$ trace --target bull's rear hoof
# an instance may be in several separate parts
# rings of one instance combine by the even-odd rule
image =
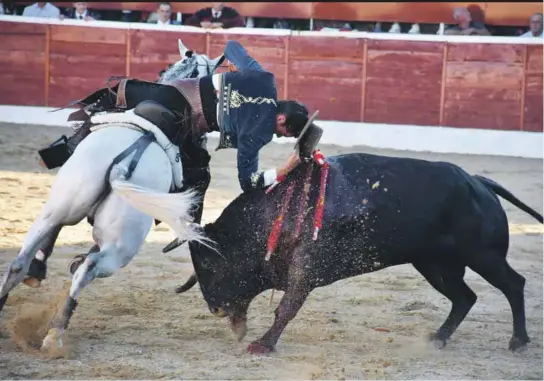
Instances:
[[[441,338],[437,333],[433,333],[429,335],[428,339],[431,344],[435,349],[440,350],[444,348],[447,344],[449,340]]]
[[[268,354],[274,351],[275,350],[274,348],[270,348],[260,343],[255,342],[248,345],[247,352],[254,355],[261,355]]]
[[[530,339],[528,338],[524,339],[516,337],[512,337],[509,343],[509,350],[515,353],[521,353],[527,350],[527,345],[530,341]]]

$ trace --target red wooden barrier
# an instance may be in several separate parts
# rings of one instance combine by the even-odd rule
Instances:
[[[351,34],[300,33],[290,34],[276,31],[271,35],[255,35],[247,31],[213,32],[189,31],[183,27],[171,27],[167,30],[152,26],[136,29],[134,24],[117,24],[112,28],[103,27],[106,23],[92,23],[100,27],[78,25],[73,21],[42,24],[15,22],[0,22],[0,76],[3,86],[0,96],[0,104],[48,106],[58,107],[80,98],[105,85],[105,80],[111,75],[124,75],[152,81],[157,79],[158,72],[179,59],[177,39],[181,39],[187,47],[214,57],[221,55],[227,39],[239,40],[263,67],[276,75],[279,99],[296,99],[306,103],[311,110],[319,109],[321,119],[360,122],[482,128],[489,129],[543,131],[542,42],[530,43],[523,39],[487,38],[486,43],[468,42],[459,37],[416,36],[417,42],[408,36]],[[469,37],[480,42],[480,37]]]

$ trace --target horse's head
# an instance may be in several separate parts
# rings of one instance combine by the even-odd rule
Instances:
[[[186,48],[182,41],[178,39],[178,45],[181,59],[175,63],[171,65],[164,71],[160,75],[159,83],[166,83],[176,79],[195,78],[200,78],[205,76],[214,74],[217,68],[224,61],[224,56],[221,55],[211,60],[206,54],[198,54],[193,51]]]

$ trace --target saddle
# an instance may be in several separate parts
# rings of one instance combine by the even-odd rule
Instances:
[[[68,121],[87,121],[92,114],[99,112],[122,112],[136,107],[144,101],[152,101],[164,107],[173,114],[178,125],[177,130],[173,127],[163,131],[172,141],[178,144],[190,134],[196,139],[211,130],[204,116],[199,83],[199,79],[192,79],[176,80],[170,83],[161,84],[154,82],[123,78],[114,86],[110,86],[111,77],[108,81],[108,87],[98,90],[86,97],[76,101],[67,106],[78,105],[82,108],[69,115]],[[180,129],[184,130],[180,136]]]

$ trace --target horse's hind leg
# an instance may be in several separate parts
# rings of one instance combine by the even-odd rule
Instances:
[[[60,219],[53,213],[44,211],[38,218],[31,227],[24,241],[23,246],[16,258],[10,264],[4,276],[0,289],[0,300],[6,296],[10,291],[23,281],[30,267],[31,262],[37,251],[49,236],[61,227]]]
[[[438,263],[428,263],[419,262],[414,264],[414,266],[434,288],[449,299],[452,303],[451,310],[443,325],[429,337],[439,349],[445,346],[451,336],[462,322],[476,301],[477,297],[464,281],[465,266],[461,264],[452,264],[446,265]]]
[[[501,255],[492,251],[488,251],[481,255],[475,256],[469,264],[470,268],[480,275],[492,285],[501,291],[507,299],[511,307],[513,318],[513,334],[509,344],[509,350],[514,351],[523,350],[530,341],[526,329],[525,305],[524,296],[524,288],[526,281],[524,277],[511,268],[506,260],[505,255]]]
[[[116,195],[110,195],[101,206],[97,212],[93,229],[93,235],[101,250],[93,253],[89,253],[78,267],[73,276],[71,289],[62,312],[52,320],[49,331],[43,342],[42,348],[46,349],[51,346],[62,346],[61,337],[66,329],[77,305],[77,299],[81,292],[86,287],[97,277],[109,277],[123,267],[127,265],[138,252],[152,226],[153,219],[129,206]]]
[[[51,255],[55,244],[62,227],[58,226],[44,241],[42,248],[38,250],[35,256],[32,260],[27,275],[24,280],[24,283],[29,286],[36,288],[40,286],[42,281],[46,278],[47,272],[47,260]]]

